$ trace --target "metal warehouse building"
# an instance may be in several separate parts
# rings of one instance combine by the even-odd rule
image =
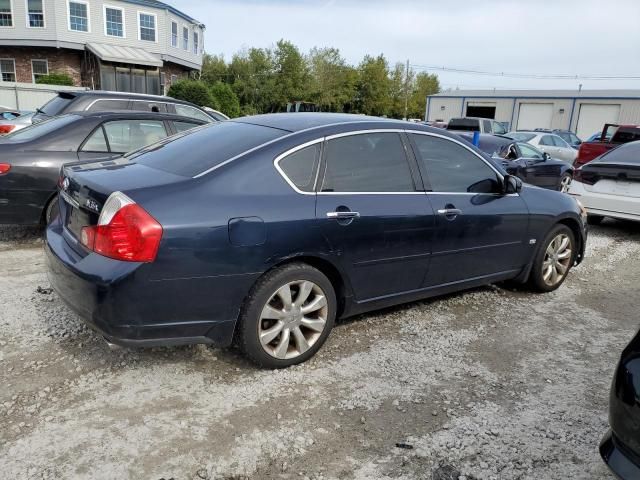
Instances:
[[[508,124],[510,129],[554,128],[573,130],[582,140],[601,130],[605,123],[640,124],[640,90],[502,90],[457,90],[441,93],[427,97],[425,118],[429,121],[447,121],[454,117],[469,116],[489,118]]]

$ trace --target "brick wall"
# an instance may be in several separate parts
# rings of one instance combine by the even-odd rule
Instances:
[[[7,58],[15,60],[16,72],[16,81],[29,83],[33,82],[32,77],[31,59],[47,59],[50,73],[57,72],[66,73],[72,77],[76,86],[81,86],[81,61],[83,52],[75,50],[53,48],[37,47],[0,47],[0,58]]]
[[[164,72],[166,76],[166,83],[164,89],[164,94],[167,93],[171,85],[171,75],[177,75],[178,79],[188,78],[190,70],[185,67],[169,62],[164,62],[164,66],[160,68],[160,73]]]

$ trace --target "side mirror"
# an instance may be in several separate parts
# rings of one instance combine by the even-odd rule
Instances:
[[[546,152],[544,152],[543,155],[543,161],[546,161],[550,159],[552,157]]]
[[[514,175],[505,175],[504,180],[503,190],[504,194],[512,194],[520,192],[522,188],[522,180]]]

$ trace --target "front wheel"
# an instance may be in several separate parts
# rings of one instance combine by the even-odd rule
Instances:
[[[535,289],[542,292],[549,292],[558,288],[564,281],[569,271],[573,264],[575,256],[575,238],[573,232],[566,225],[558,224],[547,235],[539,250],[537,251],[529,280],[529,284]]]
[[[318,270],[306,264],[296,263],[277,268],[263,276],[253,288],[243,307],[239,322],[238,338],[242,349],[248,358],[261,367],[270,368],[283,368],[306,361],[318,351],[328,336],[335,322],[336,310],[336,300],[333,286],[326,276]]]

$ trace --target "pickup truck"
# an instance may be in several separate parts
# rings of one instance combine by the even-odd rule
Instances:
[[[617,147],[622,144],[634,141],[640,140],[640,125],[628,125],[606,124],[598,140],[583,142],[580,146],[574,165],[576,168],[587,163],[606,152]]]
[[[476,131],[489,134],[503,135],[507,133],[507,131],[503,125],[494,120],[476,117],[460,117],[458,118],[452,118],[448,123],[446,129],[454,131],[465,131],[472,132]]]

